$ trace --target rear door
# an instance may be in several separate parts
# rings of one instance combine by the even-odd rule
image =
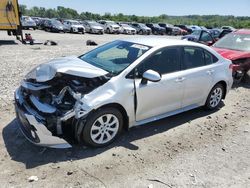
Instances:
[[[214,77],[214,66],[209,64],[208,59],[211,57],[207,57],[210,53],[201,48],[197,47],[187,46],[183,48],[182,65],[184,81],[184,95],[182,105],[183,108],[187,107],[191,105],[199,106],[204,99],[206,99],[212,86]]]

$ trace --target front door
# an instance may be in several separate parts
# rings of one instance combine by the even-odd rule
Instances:
[[[168,48],[164,48],[156,52],[151,56],[145,60],[138,66],[136,70],[137,74],[137,78],[135,80],[136,94],[137,100],[136,117],[136,121],[144,120],[172,111],[176,110],[181,108],[181,103],[183,95],[182,77],[180,71],[180,47],[170,47]],[[153,70],[161,74],[163,76],[159,82],[153,82],[141,83],[143,71],[144,72],[148,70]]]

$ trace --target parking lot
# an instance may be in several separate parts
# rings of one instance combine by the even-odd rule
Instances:
[[[27,141],[18,128],[13,102],[13,93],[20,83],[21,79],[35,66],[57,57],[63,56],[80,55],[95,47],[86,45],[86,40],[93,40],[99,45],[117,39],[131,37],[143,37],[136,35],[131,36],[110,34],[99,35],[87,34],[52,33],[38,30],[24,31],[30,33],[36,41],[44,42],[51,39],[59,44],[55,46],[35,45],[24,45],[17,41],[13,42],[11,37],[7,36],[5,32],[0,32],[0,118],[1,125],[0,146],[0,179],[1,187],[136,187],[240,187],[250,187],[250,96],[250,84],[238,84],[232,89],[220,110],[213,112],[207,112],[200,108],[136,128],[122,134],[119,140],[106,148],[94,149],[81,146],[75,146],[70,149],[52,149],[37,147]],[[27,181],[30,176],[38,176],[38,181],[31,182]],[[177,36],[155,36],[156,37],[181,38]]]

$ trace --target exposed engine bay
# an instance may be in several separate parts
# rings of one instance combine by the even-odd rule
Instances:
[[[38,114],[36,117],[51,131],[53,135],[62,135],[62,125],[68,122],[71,124],[77,119],[82,117],[81,108],[82,104],[81,100],[84,95],[89,93],[98,87],[106,83],[111,77],[107,76],[103,76],[92,78],[84,78],[77,76],[70,75],[63,73],[57,73],[55,77],[49,81],[43,82],[38,82],[33,79],[27,79],[23,81],[20,88],[20,92],[25,102],[31,109],[33,108]]]

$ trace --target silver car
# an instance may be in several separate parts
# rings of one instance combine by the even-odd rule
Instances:
[[[83,26],[84,26],[87,33],[98,34],[104,34],[104,30],[103,26],[95,21],[82,21]]]
[[[96,147],[106,146],[115,140],[123,129],[144,124],[192,109],[202,106],[210,110],[218,108],[233,84],[231,65],[231,61],[225,59],[210,48],[204,45],[187,41],[156,38],[148,38],[118,40],[104,45],[78,57],[63,57],[38,66],[27,75],[15,93],[15,100],[17,116],[20,121],[20,127],[25,136],[36,145],[60,148],[70,147],[65,133],[71,133],[71,137],[81,143]]]

